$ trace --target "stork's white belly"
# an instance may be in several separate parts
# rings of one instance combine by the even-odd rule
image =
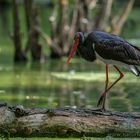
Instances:
[[[120,65],[124,65],[122,66],[126,65],[128,65],[122,62],[110,59],[105,59],[100,56],[96,51],[95,53],[97,58],[102,61],[106,64]]]
[[[126,68],[126,69],[130,71],[136,75],[138,75],[138,71],[136,69],[134,65],[130,65],[122,62],[110,59],[105,59],[100,56],[97,52],[95,52],[96,56],[96,58],[97,58],[102,61],[106,64],[113,65],[122,66]]]

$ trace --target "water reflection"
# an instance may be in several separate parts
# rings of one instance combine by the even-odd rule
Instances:
[[[104,88],[105,70],[105,65],[97,61],[96,63],[88,63],[84,61],[73,60],[71,64],[65,66],[65,60],[59,61],[51,61],[44,64],[37,65],[37,64],[30,65],[30,64],[19,66],[15,66],[8,69],[7,72],[6,67],[0,71],[1,80],[0,89],[0,102],[7,102],[11,104],[22,104],[28,107],[52,107],[50,108],[70,106],[75,107],[84,107],[91,108],[96,107],[97,100],[100,94]],[[116,86],[109,93],[107,102],[107,106],[111,107],[112,110],[123,111],[139,111],[140,109],[139,101],[140,97],[140,91],[139,87],[140,83],[140,79],[137,78],[131,74],[127,74],[125,78]],[[112,69],[111,69],[112,74],[111,77],[111,82],[118,76],[114,74]],[[78,78],[73,79],[78,75],[86,76],[82,79]],[[57,72],[60,76],[54,76],[53,73]],[[65,72],[64,78],[60,77]],[[100,78],[96,77],[100,75]]]

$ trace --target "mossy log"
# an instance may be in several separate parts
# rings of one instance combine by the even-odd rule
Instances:
[[[103,136],[126,137],[140,137],[140,113],[132,113],[112,112],[101,112],[96,110],[84,109],[74,109],[70,108],[56,109],[46,109],[40,108],[30,109],[26,109],[25,110],[23,106],[20,106],[10,107],[6,105],[1,105],[0,110],[0,134],[4,136],[25,137],[46,137],[44,136],[51,137],[71,137],[96,136],[103,137]]]

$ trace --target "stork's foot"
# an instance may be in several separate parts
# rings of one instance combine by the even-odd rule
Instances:
[[[99,109],[99,111],[105,112],[106,111],[105,106],[106,94],[104,92],[100,97],[97,104],[97,107],[101,107]]]
[[[102,94],[101,95],[98,101],[97,106],[97,107],[102,106],[106,106],[105,105],[106,94],[104,93]],[[104,108],[105,108],[106,107],[104,107]]]
[[[104,112],[108,111],[104,108],[102,106],[101,108],[93,109],[93,111]]]

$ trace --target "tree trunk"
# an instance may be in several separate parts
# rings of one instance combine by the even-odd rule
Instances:
[[[16,137],[34,137],[32,136],[39,137],[41,136],[46,137],[44,136],[51,137],[71,137],[71,136],[75,137],[90,136],[101,137],[105,136],[124,137],[140,137],[140,113],[132,113],[110,112],[104,112],[104,113],[96,110],[82,109],[74,109],[70,108],[58,109],[24,109],[24,107],[20,105],[15,107],[9,107],[5,105],[1,105],[0,110],[0,133],[4,135],[8,135]]]
[[[51,22],[52,33],[51,37],[52,39],[52,43],[50,49],[51,47],[51,52],[50,57],[53,58],[59,58],[63,56],[64,54],[64,48],[68,46],[66,46],[67,40],[67,36],[68,28],[67,30],[68,24],[68,17],[66,13],[68,13],[68,0],[59,0],[59,2],[57,4],[59,5],[58,9],[59,9],[58,21],[56,21],[56,25],[53,25],[53,22]]]
[[[112,23],[112,33],[117,35],[120,34],[122,28],[125,22],[126,21],[129,14],[134,4],[135,0],[130,0],[126,2],[120,15],[119,17],[118,15],[113,18]]]
[[[19,20],[18,13],[17,4],[16,0],[12,0],[13,12],[13,24],[14,32],[13,39],[15,48],[14,57],[14,62],[23,62],[27,61],[27,59],[24,52],[23,53],[21,39],[20,29]]]
[[[24,0],[24,4],[25,12],[26,21],[28,32],[30,28],[30,22],[31,12],[30,11],[32,7],[32,0]]]
[[[97,15],[96,20],[94,28],[97,30],[105,30],[105,28],[106,28],[108,24],[107,23],[111,14],[112,7],[113,1],[114,0],[103,0],[101,6],[101,7],[98,13],[97,12],[98,17]]]
[[[35,61],[41,61],[42,55],[42,47],[39,43],[39,31],[38,31],[40,28],[38,18],[38,14],[37,7],[34,6],[36,5],[34,5],[32,0],[24,0],[25,12],[27,25],[28,33],[28,40],[27,45],[25,51],[26,52],[30,50],[31,52],[32,60]]]

